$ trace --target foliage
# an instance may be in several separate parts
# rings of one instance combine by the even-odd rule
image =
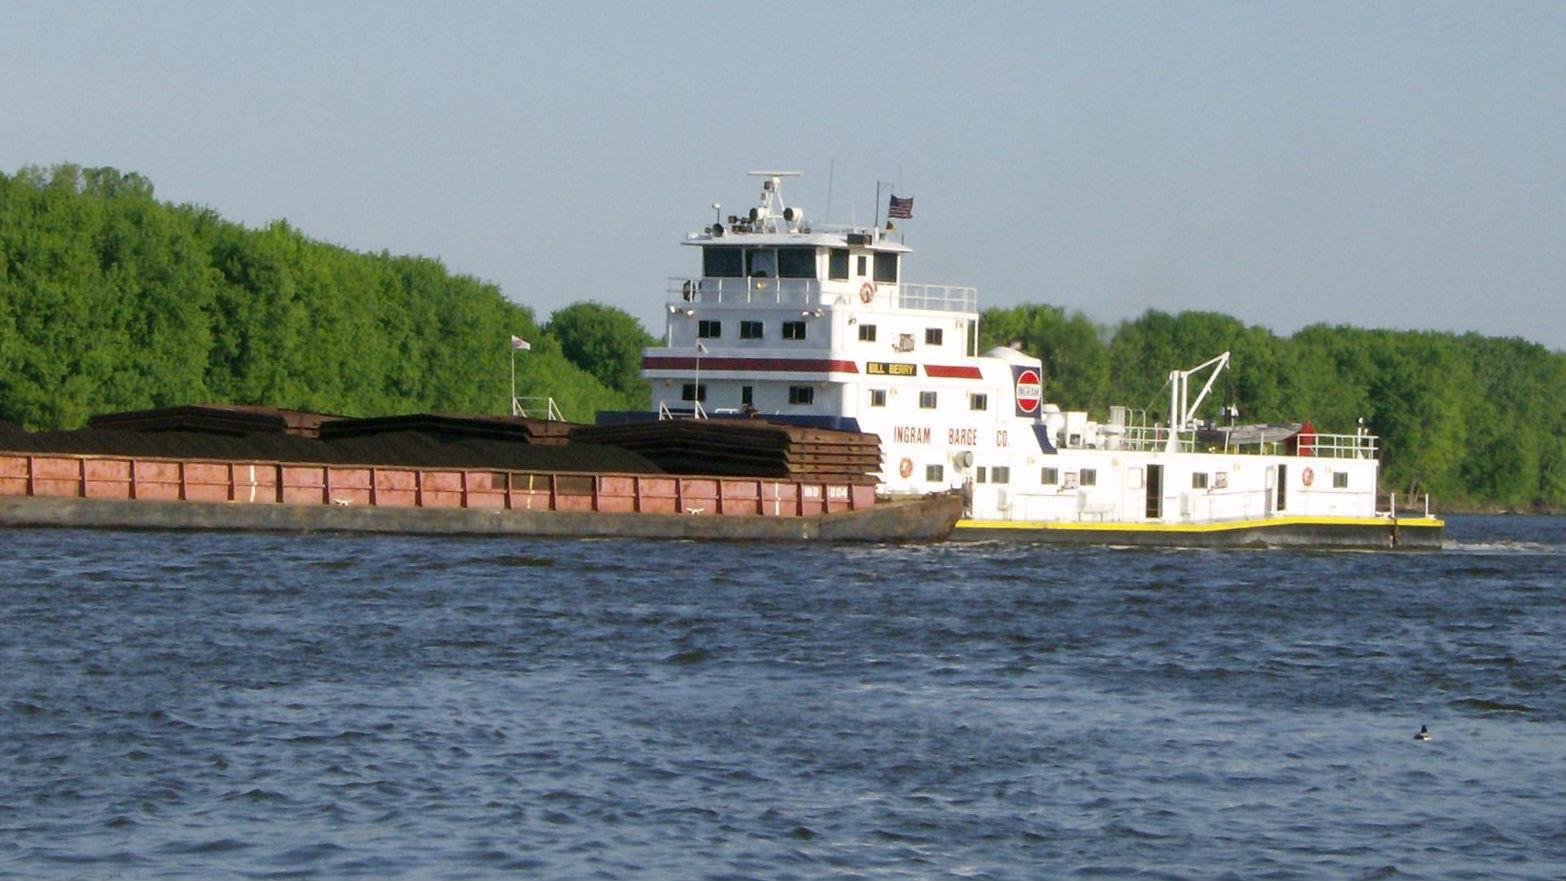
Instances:
[[[569,418],[590,421],[596,410],[645,406],[646,396],[608,387],[571,362],[552,339],[541,336],[530,309],[507,301],[495,286],[449,272],[434,259],[353,252],[312,240],[280,221],[257,231],[226,221],[207,208],[158,203],[146,178],[109,169],[63,165],[47,170],[31,167],[0,179],[0,417],[34,429],[79,427],[94,413],[201,402],[261,404],[360,416],[416,412],[509,412],[511,334],[540,342],[516,358],[518,395],[552,395]]]
[[[557,341],[561,351],[571,362],[592,375],[604,385],[638,402],[650,400],[650,384],[640,376],[642,350],[658,343],[635,318],[622,310],[595,302],[588,301],[573,304],[553,313],[542,331]]]

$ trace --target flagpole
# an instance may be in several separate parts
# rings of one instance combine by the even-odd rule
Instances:
[[[510,411],[512,416],[517,416],[517,411],[515,365],[515,355],[516,349],[514,345],[510,347],[511,400]]]

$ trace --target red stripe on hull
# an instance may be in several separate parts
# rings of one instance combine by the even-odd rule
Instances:
[[[855,374],[859,373],[855,361],[822,359],[753,358],[705,357],[700,359],[700,368],[716,371],[775,372],[831,372]],[[666,357],[644,356],[641,367],[650,370],[694,370],[697,366],[697,359],[690,357]]]
[[[957,366],[925,365],[924,368],[927,376],[934,378],[981,379],[982,373],[979,368],[970,366]]]

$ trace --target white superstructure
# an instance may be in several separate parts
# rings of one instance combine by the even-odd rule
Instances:
[[[653,407],[666,415],[754,414],[874,432],[882,441],[881,491],[892,495],[960,488],[967,494],[970,526],[1088,523],[1197,525],[1285,517],[1375,517],[1378,464],[1373,435],[1320,435],[1303,426],[1222,427],[1198,425],[1195,414],[1228,356],[1170,374],[1170,407],[1176,426],[1150,424],[1142,412],[1115,406],[1104,421],[1049,405],[1041,361],[1007,347],[978,352],[978,295],[973,287],[910,283],[903,276],[908,248],[882,228],[814,225],[782,196],[783,172],[752,172],[763,184],[759,204],[742,216],[729,215],[684,241],[701,252],[701,272],[668,281],[666,347],[645,350],[642,374],[652,382]]]

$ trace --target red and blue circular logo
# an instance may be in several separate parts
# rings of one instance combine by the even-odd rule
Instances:
[[[1016,404],[1021,413],[1032,414],[1039,410],[1042,400],[1042,386],[1039,372],[1032,368],[1024,368],[1016,377],[1015,388]]]

